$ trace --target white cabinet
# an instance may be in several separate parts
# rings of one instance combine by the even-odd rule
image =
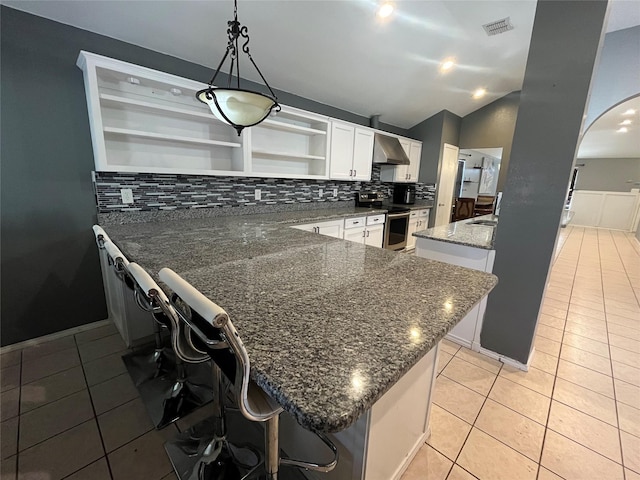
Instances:
[[[301,230],[320,234],[336,238],[343,239],[343,234],[344,220],[340,219],[341,220],[335,220],[323,222],[318,222],[310,224],[298,225],[291,227],[293,228]]]
[[[422,143],[407,139],[399,138],[399,142],[410,160],[410,165],[395,165],[397,166],[382,165],[381,172],[381,182],[407,183],[414,183],[418,181],[421,157]]]
[[[416,237],[413,236],[413,233],[417,232],[428,228],[429,209],[423,209],[419,210],[412,210],[410,214],[410,218],[408,228],[408,234],[406,250],[410,250],[415,248],[416,242]]]
[[[495,256],[495,251],[420,237],[417,239],[416,256],[490,273],[492,272]],[[476,351],[482,351],[480,343],[480,336],[488,297],[485,297],[447,334],[446,338],[456,343]]]
[[[145,172],[161,173],[318,179],[328,179],[330,130],[328,117],[282,105],[281,112],[256,126],[245,129],[239,137],[233,128],[212,115],[208,107],[195,98],[195,93],[207,86],[202,83],[83,51],[79,55],[77,63],[84,73],[85,87],[95,160],[95,171]]]
[[[242,149],[245,135],[238,136],[232,127],[219,121],[212,115],[207,107],[195,98],[196,91],[205,88],[204,84],[150,69],[81,51],[77,64],[83,71],[96,170],[103,171],[207,174],[240,175],[247,169]]]
[[[385,214],[378,215],[370,215],[366,217],[349,218],[345,220],[343,239],[350,241],[377,247],[382,249],[384,237],[384,228]]]
[[[429,426],[432,398],[437,371],[439,345],[435,347],[423,357],[368,410],[363,413],[355,423],[346,429],[329,435],[339,450],[339,460],[334,470],[324,473],[310,471],[305,473],[305,477],[310,480],[399,480],[427,439],[430,432]],[[326,450],[319,438],[305,430],[285,411],[281,416],[280,430],[287,453],[294,458],[318,458],[318,453]],[[354,369],[354,378],[358,378],[358,370]]]
[[[290,107],[283,106],[281,111],[275,116],[267,119],[255,126],[247,129],[247,136],[245,153],[251,176],[291,178],[328,178],[328,159],[330,132],[328,118],[323,116]]]
[[[329,179],[346,180],[369,181],[371,177],[374,135],[372,130],[340,122],[333,121],[331,129],[331,143],[330,168]]]
[[[335,121],[325,116],[283,105],[280,112],[257,125],[244,129],[239,137],[234,128],[217,119],[206,105],[195,99],[195,93],[208,85],[133,64],[82,51],[76,63],[83,72],[96,171],[263,177],[270,178],[330,179],[360,181],[371,181],[374,129],[340,121]],[[418,158],[404,173],[402,181],[416,181],[421,145],[408,139],[400,139],[410,158]]]

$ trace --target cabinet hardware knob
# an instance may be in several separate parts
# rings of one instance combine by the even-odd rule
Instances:
[[[353,171],[351,168],[349,175],[349,176],[353,176]]]
[[[365,230],[364,232],[363,230],[363,236],[362,234],[363,238],[364,238],[366,234]]]
[[[357,170],[354,169],[353,172],[353,173],[354,178],[357,174]]]
[[[369,233],[370,233],[367,229],[366,233],[366,237],[369,237]]]

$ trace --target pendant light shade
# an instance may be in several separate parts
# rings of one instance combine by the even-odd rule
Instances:
[[[258,93],[246,90],[219,88],[212,88],[198,92],[197,98],[208,105],[215,116],[222,121],[228,124],[233,125],[237,130],[239,126],[246,127],[255,125],[263,121],[277,104],[276,100]],[[242,131],[241,127],[238,133]]]
[[[240,135],[243,128],[255,125],[263,121],[272,111],[276,112],[282,110],[274,93],[254,61],[249,51],[249,39],[247,27],[240,24],[237,19],[237,0],[234,0],[234,20],[228,22],[228,42],[226,51],[214,75],[209,83],[209,87],[196,93],[196,99],[208,105],[214,115],[222,121],[233,126]],[[269,91],[270,95],[240,88],[239,57],[238,59],[239,48],[238,44],[239,37],[246,39],[242,46],[242,50],[248,57]],[[232,58],[227,87],[215,87],[214,82],[221,68],[228,57]],[[235,86],[232,88],[232,79],[235,74],[236,79]]]

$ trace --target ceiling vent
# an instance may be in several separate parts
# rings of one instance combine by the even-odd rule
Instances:
[[[492,36],[500,34],[510,30],[513,30],[514,28],[510,20],[510,17],[506,17],[506,18],[499,20],[483,25],[483,27],[488,36]]]

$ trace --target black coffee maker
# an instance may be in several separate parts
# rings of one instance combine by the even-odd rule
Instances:
[[[414,204],[415,200],[416,188],[414,184],[394,184],[393,191],[393,203],[398,204]]]

